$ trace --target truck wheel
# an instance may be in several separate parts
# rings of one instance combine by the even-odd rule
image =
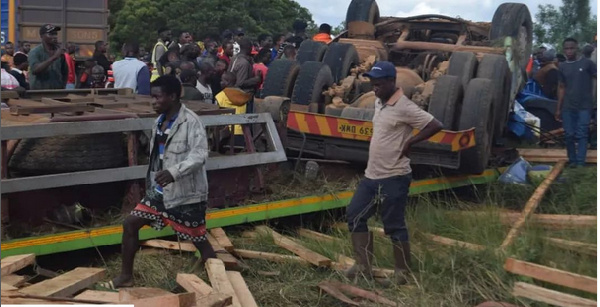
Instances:
[[[323,58],[323,63],[327,64],[331,70],[333,78],[335,83],[339,82],[349,75],[352,67],[357,66],[360,62],[358,54],[355,47],[351,44],[335,43],[330,43],[328,48]]]
[[[494,137],[501,137],[507,122],[510,104],[511,84],[512,76],[509,70],[508,64],[504,56],[491,54],[486,54],[478,64],[477,78],[481,78],[490,79],[492,82],[494,96],[496,99],[494,108],[495,118]]]
[[[466,173],[479,174],[483,172],[488,164],[491,150],[494,124],[494,94],[491,80],[477,78],[470,81],[464,96],[462,109],[459,124],[459,130],[466,130],[475,127],[475,146],[460,152],[460,170]]]
[[[347,10],[346,21],[346,30],[349,23],[355,21],[361,21],[368,22],[373,24],[377,23],[380,17],[379,10],[378,6],[375,0],[352,0]]]
[[[327,49],[327,45],[323,43],[310,40],[304,40],[301,44],[298,50],[298,54],[297,55],[296,60],[301,64],[307,61],[321,61]]]
[[[261,98],[269,96],[278,96],[291,97],[292,92],[296,78],[297,78],[300,67],[297,62],[283,59],[278,59],[271,63],[267,74],[265,78],[264,85],[261,96]]]
[[[456,128],[455,117],[456,119],[456,111],[461,109],[463,94],[462,85],[460,79],[456,76],[445,75],[438,78],[429,102],[428,112],[434,116],[438,120],[443,123],[445,129],[451,130]]]
[[[123,135],[118,133],[105,134],[62,136],[21,140],[9,162],[9,168],[13,171],[29,175],[36,175],[93,170],[127,166],[127,157]]]
[[[468,52],[453,52],[450,58],[447,73],[448,75],[457,76],[461,81],[463,88],[463,92],[466,91],[466,88],[470,80],[475,77],[476,70],[477,66],[477,60],[474,53]]]
[[[517,51],[515,56],[520,62],[521,68],[526,68],[528,62],[527,60],[531,54],[532,48],[533,35],[532,30],[533,26],[530,11],[526,5],[519,3],[502,3],[497,9],[493,17],[490,32],[490,40],[494,40],[501,39],[508,36],[513,38],[517,43]]]
[[[312,103],[316,103],[323,106],[323,108],[318,109],[324,109],[324,97],[321,93],[333,84],[333,80],[330,68],[322,62],[308,61],[301,65],[300,71],[296,80],[292,95],[292,103],[304,105],[308,105]]]

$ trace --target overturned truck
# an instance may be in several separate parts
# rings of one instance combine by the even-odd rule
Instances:
[[[405,95],[444,124],[444,131],[414,148],[410,156],[413,164],[429,165],[458,170],[465,173],[481,173],[488,165],[493,144],[502,137],[516,95],[526,83],[525,67],[532,47],[532,19],[526,4],[504,3],[497,8],[491,22],[475,22],[439,15],[425,15],[410,17],[380,17],[378,5],[374,0],[353,0],[348,7],[346,21],[347,29],[328,44],[306,40],[300,46],[296,61],[277,60],[272,63],[265,80],[263,97],[276,96],[291,98],[291,106],[280,107],[279,113],[286,112],[287,134],[284,138],[287,151],[297,152],[327,159],[335,159],[366,163],[376,98],[367,78],[362,77],[362,73],[368,71],[375,61],[385,60],[395,64],[397,72],[397,86],[404,90]]]

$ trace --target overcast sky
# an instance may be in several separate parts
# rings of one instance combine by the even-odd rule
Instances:
[[[381,16],[396,16],[401,17],[425,14],[440,14],[455,17],[460,16],[461,18],[476,21],[491,21],[496,8],[502,3],[512,1],[486,0],[376,0],[378,4]],[[295,0],[310,11],[316,24],[328,23],[335,27],[345,20],[346,10],[351,0]],[[523,2],[528,6],[533,18],[537,10],[538,5],[543,4],[551,4],[557,6],[562,4],[562,0],[548,0],[544,1],[537,0],[513,1],[515,2]],[[597,9],[597,0],[589,0],[592,10],[596,15]]]

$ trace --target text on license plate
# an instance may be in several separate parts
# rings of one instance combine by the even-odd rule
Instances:
[[[372,136],[373,134],[373,128],[371,127],[366,127],[362,126],[343,123],[339,123],[337,129],[339,133],[354,134],[364,136]]]

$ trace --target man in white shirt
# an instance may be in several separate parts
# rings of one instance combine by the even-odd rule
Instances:
[[[214,67],[209,63],[204,61],[199,64],[199,72],[198,79],[195,87],[199,90],[203,97],[202,101],[206,103],[215,104],[213,93],[212,89],[208,81],[214,72]]]

